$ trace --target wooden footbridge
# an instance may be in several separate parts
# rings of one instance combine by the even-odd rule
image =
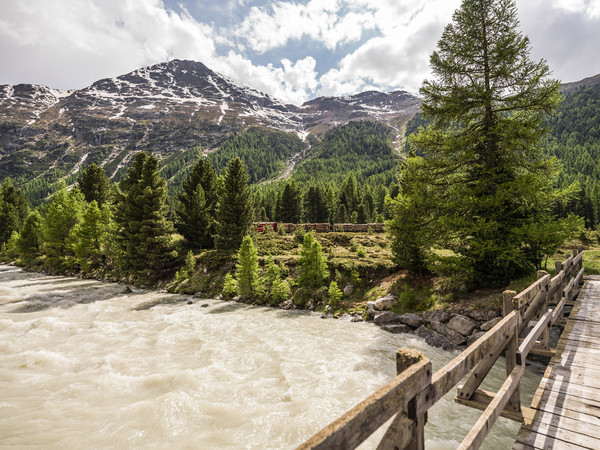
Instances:
[[[397,377],[304,443],[299,449],[342,449],[355,448],[393,417],[377,449],[425,449],[425,428],[428,410],[450,390],[457,386],[456,402],[482,410],[482,414],[458,448],[463,449],[478,449],[499,416],[522,422],[522,426],[513,449],[577,448],[600,449],[600,279],[587,281],[578,298],[579,286],[583,279],[582,250],[578,248],[565,262],[555,262],[556,276],[539,271],[538,280],[517,295],[514,291],[504,291],[504,319],[445,366],[433,374],[431,361],[416,352],[402,349],[397,354]],[[525,359],[531,352],[552,357],[530,407],[521,406],[519,384],[525,370]],[[505,360],[506,380],[496,393],[480,389],[481,383],[502,354]],[[556,348],[549,348],[549,328],[556,323],[565,324],[564,331]],[[563,319],[566,305],[573,306],[569,318]]]

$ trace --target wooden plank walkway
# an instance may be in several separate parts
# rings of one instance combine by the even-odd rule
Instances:
[[[553,357],[535,394],[530,409],[525,411],[523,424],[513,449],[600,449],[600,276],[588,276],[570,315],[557,347],[558,353]]]

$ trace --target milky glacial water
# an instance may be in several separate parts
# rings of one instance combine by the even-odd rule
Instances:
[[[124,285],[29,273],[14,267],[0,265],[0,448],[192,448],[196,449],[245,448],[293,448],[392,379],[395,374],[394,352],[400,347],[416,348],[432,360],[435,371],[457,354],[432,348],[412,336],[388,334],[371,324],[320,318],[318,314],[267,308],[139,290],[124,295]],[[480,413],[453,403],[454,389],[430,411],[426,432],[427,448],[448,449],[457,447]],[[496,449],[510,448],[520,425],[500,418],[484,447]],[[528,371],[522,383],[522,398],[530,398],[541,377]],[[494,368],[492,387],[497,387],[503,382],[503,363]]]

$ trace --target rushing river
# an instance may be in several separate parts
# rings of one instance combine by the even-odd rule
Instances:
[[[202,300],[183,296],[135,290],[126,294],[123,285],[28,273],[9,266],[0,266],[0,447],[65,448],[293,448],[373,392],[395,376],[394,351],[401,347],[415,348],[427,354],[436,370],[457,354],[435,349],[408,335],[392,335],[371,324],[322,319],[316,314],[249,306],[214,300]],[[427,448],[455,449],[480,413],[452,402],[454,390],[431,410],[426,430]],[[503,449],[511,446],[519,424],[500,418],[485,447]],[[540,378],[529,371],[522,382],[522,395],[527,403]],[[498,364],[492,372],[495,388],[502,383],[503,364]]]

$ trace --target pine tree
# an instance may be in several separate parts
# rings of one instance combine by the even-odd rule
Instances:
[[[328,221],[329,212],[328,210],[323,192],[319,186],[311,186],[305,193],[303,201],[303,213],[305,222],[322,223]]]
[[[13,231],[18,231],[21,227],[28,214],[29,208],[29,203],[27,199],[20,190],[16,189],[10,179],[6,179],[0,186],[0,244],[8,241]]]
[[[244,238],[238,253],[238,261],[236,265],[236,276],[238,287],[238,293],[242,296],[252,298],[256,292],[259,279],[259,269],[257,252],[252,239],[248,234]]]
[[[414,149],[424,155],[429,182],[439,193],[440,204],[436,214],[445,227],[445,245],[464,257],[473,270],[475,284],[492,284],[499,285],[533,267],[523,249],[528,246],[528,231],[534,231],[538,221],[551,206],[544,192],[550,190],[549,182],[553,173],[553,163],[542,155],[538,142],[545,131],[542,120],[554,111],[559,101],[558,81],[546,79],[550,72],[545,61],[534,62],[529,59],[529,39],[521,35],[514,0],[463,0],[461,7],[455,12],[452,23],[447,26],[430,60],[434,79],[425,81],[420,91],[423,98],[421,110],[431,125],[410,141]]]
[[[297,187],[294,182],[286,184],[281,195],[281,199],[279,203],[279,211],[278,215],[279,221],[286,223],[299,223],[301,218],[301,197]]]
[[[134,163],[118,186],[124,192],[119,197],[115,220],[117,227],[117,242],[121,251],[119,263],[122,268],[151,279],[158,279],[163,277],[173,270],[176,262],[176,254],[173,241],[173,224],[167,218],[168,208],[165,181],[159,174],[157,158],[140,151],[136,156]]]
[[[309,232],[304,235],[303,243],[299,253],[300,257],[298,261],[299,271],[299,284],[303,287],[307,287],[318,288],[322,286],[329,275],[327,264],[320,243],[314,237],[313,233]]]
[[[109,203],[112,199],[112,191],[110,181],[104,169],[94,164],[89,165],[77,180],[77,184],[80,190],[83,194],[87,202],[97,201],[98,207],[102,207],[105,203]]]
[[[215,241],[217,248],[224,250],[232,251],[239,248],[252,223],[254,210],[253,201],[249,184],[249,176],[241,159],[236,157],[232,159],[226,169],[223,179],[223,183],[220,191],[216,214],[216,237]]]
[[[194,249],[201,249],[212,248],[214,244],[213,236],[215,232],[215,216],[218,197],[217,192],[218,183],[216,173],[207,159],[201,158],[192,169],[187,179],[183,182],[182,187],[177,196],[178,202],[176,228],[185,239],[188,247]]]

